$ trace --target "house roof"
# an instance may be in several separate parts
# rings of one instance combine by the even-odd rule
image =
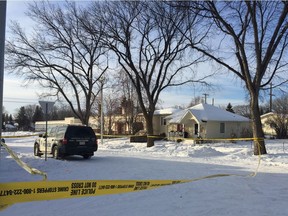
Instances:
[[[202,103],[195,106],[186,109],[167,117],[169,119],[169,123],[180,123],[182,120],[187,114],[187,113],[191,113],[199,122],[204,121],[231,121],[242,122],[246,122],[250,121],[249,119],[240,115],[226,111],[226,110],[216,107],[212,105]]]
[[[168,122],[171,123],[181,123],[182,120],[186,115],[189,111],[186,108],[185,110],[181,110],[173,114],[166,117],[165,119],[168,119]]]
[[[260,116],[261,118],[261,119],[273,116],[274,115],[276,114],[274,112],[270,112],[265,114],[264,114]]]
[[[165,109],[155,110],[154,115],[170,115],[174,113],[178,112],[182,109],[174,108],[167,108]]]

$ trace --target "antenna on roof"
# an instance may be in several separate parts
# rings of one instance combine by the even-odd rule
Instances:
[[[206,105],[207,103],[207,96],[209,96],[209,94],[205,93],[203,94],[205,99],[204,102]]]

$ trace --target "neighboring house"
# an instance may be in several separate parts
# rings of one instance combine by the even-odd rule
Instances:
[[[167,137],[167,121],[166,117],[171,115],[180,111],[180,109],[174,108],[166,108],[168,109],[163,109],[157,110],[154,112],[153,121],[153,125],[154,135],[161,135],[165,134]],[[145,126],[146,128],[146,125]]]
[[[272,113],[274,112],[271,112],[261,115],[261,119],[262,127],[263,131],[266,136],[272,136],[272,137],[276,136],[276,133],[274,129],[273,128],[272,129],[268,123],[267,125],[267,121],[275,116],[277,114]]]
[[[261,118],[262,128],[265,136],[273,138],[278,137],[280,134],[281,136],[281,130],[285,130],[285,128],[287,128],[288,115],[286,114],[279,114],[271,112],[261,115]],[[278,134],[276,133],[275,128],[270,127],[270,124],[267,122],[271,121],[272,120],[277,123],[278,129]],[[285,120],[286,118],[286,122]]]
[[[250,119],[227,111],[212,105],[204,104],[202,103],[187,109],[178,112],[167,117],[166,117],[168,125],[167,129],[169,136],[181,136],[191,138],[195,138],[200,137],[204,139],[223,138],[246,137],[248,131],[251,131]]]
[[[104,121],[103,130],[104,134],[115,135],[125,135],[133,133],[134,129],[136,131],[143,130],[143,122],[141,119],[141,117],[135,116],[134,117],[125,115],[126,114],[112,114],[114,115],[104,116]],[[89,120],[89,125],[98,133],[100,133],[101,122],[99,117],[91,117]]]

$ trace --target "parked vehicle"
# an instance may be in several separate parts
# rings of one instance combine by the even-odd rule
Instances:
[[[87,126],[77,125],[66,125],[60,126],[52,127],[46,135],[39,135],[39,138],[36,139],[34,145],[34,155],[40,157],[45,153],[46,147],[46,138],[47,140],[47,154],[52,154],[55,159],[59,159],[71,155],[81,155],[86,159],[90,159],[94,154],[94,152],[98,150],[97,138],[94,132],[91,127]]]

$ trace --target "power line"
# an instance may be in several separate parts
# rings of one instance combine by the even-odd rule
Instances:
[[[4,98],[3,102],[10,103],[37,103],[38,99],[28,98],[20,98],[8,97],[4,97]]]
[[[31,98],[22,98],[8,97],[4,97],[4,99],[6,99],[11,100],[9,99],[18,100],[37,100],[39,99]]]
[[[24,101],[10,100],[3,100],[3,102],[8,103],[37,103],[37,101]]]

